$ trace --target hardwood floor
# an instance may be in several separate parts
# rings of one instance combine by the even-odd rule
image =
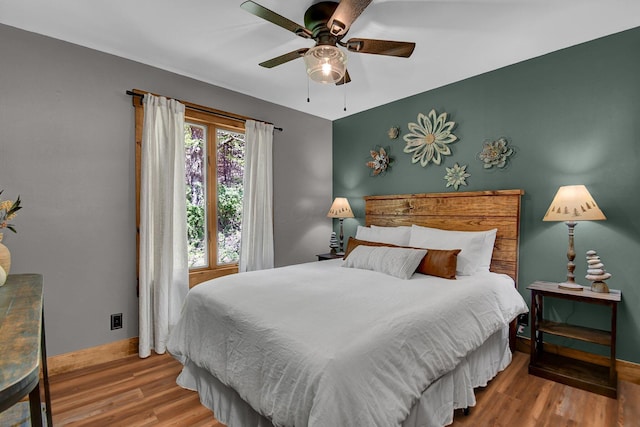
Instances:
[[[94,367],[54,376],[50,378],[50,388],[54,426],[89,426],[93,427],[106,426],[112,427],[157,426],[190,426],[225,427],[213,418],[211,411],[201,405],[196,393],[183,389],[176,384],[176,378],[182,366],[169,355],[155,355],[142,360],[135,355]]]
[[[553,427],[640,427],[640,385],[624,381],[619,381],[619,395],[617,400],[568,386],[528,374],[529,355],[517,351],[510,366],[491,381],[487,387],[476,390],[477,405],[471,409],[469,416],[465,417],[460,410],[456,412],[452,426],[457,427],[470,426]]]
[[[146,359],[130,356],[121,360],[52,377],[50,381],[54,426],[190,426],[225,427],[212,417],[211,412],[200,405],[197,394],[180,388],[174,383],[181,366],[168,355],[155,355]],[[530,427],[640,427],[640,385],[620,381],[618,401],[527,374],[528,355],[516,351],[512,364],[485,388],[477,390],[477,406],[471,409],[469,417],[457,410],[452,426],[491,427],[495,426]]]

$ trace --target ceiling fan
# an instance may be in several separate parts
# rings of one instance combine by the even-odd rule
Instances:
[[[342,42],[351,25],[373,0],[343,0],[338,3],[333,1],[322,1],[309,6],[304,15],[304,27],[252,1],[246,1],[241,4],[241,8],[261,18],[292,32],[302,38],[315,40],[316,44],[313,48],[301,48],[258,64],[269,69],[298,58],[304,57],[308,75],[311,79],[323,83],[334,83],[338,85],[351,82],[350,77],[346,68],[346,53],[337,46],[342,46],[351,52],[375,54],[409,58],[415,47],[415,43],[409,42],[356,38]]]

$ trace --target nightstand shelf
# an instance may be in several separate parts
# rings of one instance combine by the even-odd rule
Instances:
[[[321,261],[335,259],[343,258],[344,257],[344,253],[326,253],[324,254],[319,254],[317,255],[318,261]]]
[[[539,325],[537,329],[542,332],[550,334],[584,341],[607,346],[611,346],[611,332],[568,324],[543,320]]]
[[[582,389],[588,390],[606,396],[615,398],[617,393],[617,387],[609,381],[610,367],[595,364],[551,353],[544,352],[538,359],[535,365],[529,365],[529,373],[535,375],[571,386]]]
[[[587,287],[580,291],[572,291],[559,288],[557,283],[537,281],[530,285],[527,289],[531,290],[531,357],[529,367],[529,373],[576,387],[614,398],[617,398],[617,378],[615,354],[616,340],[617,306],[621,299],[620,291],[613,290],[609,293],[594,293]],[[611,310],[611,329],[607,331],[572,324],[549,321],[543,318],[543,305],[544,297],[551,297],[586,303],[608,306]],[[544,348],[544,334],[559,336],[609,347],[610,355],[608,366],[604,366],[552,353],[546,352]]]

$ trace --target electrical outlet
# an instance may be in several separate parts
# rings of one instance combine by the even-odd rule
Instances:
[[[517,323],[520,325],[528,326],[529,324],[529,314],[527,313],[522,313],[524,314],[520,314],[518,317]]]
[[[122,313],[119,313],[115,314],[111,314],[111,330],[120,329],[122,328],[123,324],[123,315]]]

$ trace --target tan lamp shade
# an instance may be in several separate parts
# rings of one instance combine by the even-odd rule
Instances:
[[[333,202],[326,217],[335,218],[353,218],[354,215],[347,199],[343,197],[336,197]]]
[[[598,220],[606,220],[606,217],[597,205],[587,189],[584,185],[572,185],[568,186],[563,186],[559,188],[548,210],[542,221],[575,221]]]

